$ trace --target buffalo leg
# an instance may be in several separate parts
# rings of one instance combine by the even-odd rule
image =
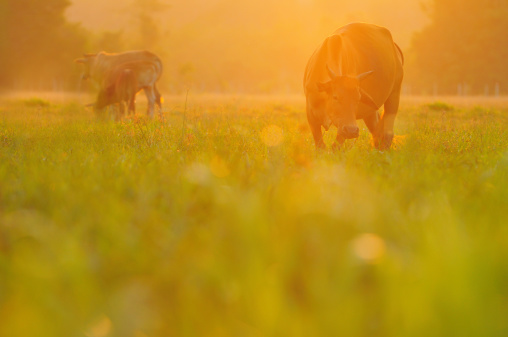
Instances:
[[[394,135],[393,131],[393,127],[396,114],[387,114],[386,110],[379,125],[381,126],[374,139],[374,144],[377,149],[382,150],[386,150],[390,149]]]
[[[374,138],[374,143],[376,147],[380,150],[386,150],[390,148],[393,140],[394,134],[394,124],[398,109],[400,100],[400,90],[391,94],[391,95],[384,105],[384,112],[375,135]]]
[[[374,112],[368,115],[367,117],[363,118],[364,121],[370,133],[374,136],[377,130],[380,120],[378,111],[374,111]]]
[[[326,149],[325,143],[323,141],[323,137],[321,127],[321,123],[315,120],[314,116],[316,115],[312,112],[312,105],[307,102],[306,110],[307,112],[307,118],[315,143],[316,149]]]
[[[378,111],[374,111],[374,112],[370,114],[366,117],[365,116],[364,121],[368,129],[372,136],[374,146],[379,149],[380,131],[381,133],[384,128],[384,121],[382,117],[381,119]]]
[[[152,87],[147,87],[143,89],[147,98],[148,104],[147,113],[150,118],[153,118],[154,112],[154,108],[156,96],[155,97],[154,88]]]
[[[135,113],[135,95],[133,95],[128,102],[128,113],[134,115]]]
[[[310,124],[310,126],[313,136],[315,143],[316,148],[319,149],[325,149],[326,147],[323,140],[322,136],[321,125],[318,125]]]
[[[159,109],[162,109],[161,95],[156,86],[154,85],[155,102]]]
[[[118,107],[116,117],[115,119],[118,121],[122,119],[125,113],[125,106],[123,101],[122,101],[118,103]]]
[[[313,122],[312,123],[309,119],[309,124],[315,143],[316,148],[319,149],[326,149],[326,147],[323,141],[322,133],[320,124]]]
[[[332,146],[332,150],[336,151],[340,149],[343,145],[345,141],[345,138],[343,136],[342,137],[338,131],[337,134],[336,139]]]

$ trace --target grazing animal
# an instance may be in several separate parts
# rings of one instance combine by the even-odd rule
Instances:
[[[148,107],[147,112],[150,117],[153,117],[155,104],[161,109],[161,96],[155,84],[159,79],[162,73],[163,67],[160,58],[154,54],[148,51],[129,51],[121,53],[108,53],[102,52],[95,54],[85,54],[83,58],[74,61],[84,65],[84,70],[83,79],[92,79],[97,85],[99,90],[97,105],[99,98],[103,99],[102,104],[108,105],[116,102],[107,103],[109,102],[103,98],[108,97],[108,92],[117,81],[117,77],[121,74],[124,69],[130,69],[136,78],[137,86],[137,91],[144,90],[148,103]]]
[[[127,68],[120,68],[115,76],[115,81],[107,88],[99,92],[98,98],[94,106],[95,110],[100,110],[107,106],[115,103],[119,105],[119,114],[116,119],[123,117],[125,110],[124,103],[127,104],[129,113],[134,113],[135,109],[135,97],[138,91],[139,91],[136,73],[133,69]]]
[[[363,119],[373,138],[374,146],[381,150],[389,149],[392,142],[394,121],[398,110],[403,76],[403,55],[400,49],[394,42],[390,33],[386,28],[370,24],[360,23],[353,23],[340,28],[322,42],[310,58],[306,67],[303,81],[306,98],[306,107],[307,117],[314,139],[316,148],[325,148],[322,135],[321,126],[328,130],[333,123],[338,129],[334,148],[340,147],[346,139],[356,138],[360,135],[356,119]],[[377,110],[384,104],[384,112],[381,117]]]

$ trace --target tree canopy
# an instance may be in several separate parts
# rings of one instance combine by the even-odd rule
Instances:
[[[413,37],[411,52],[414,60],[412,76],[407,80],[422,88],[439,88],[439,93],[456,93],[459,88],[468,88],[468,93],[481,93],[488,87],[492,88],[499,84],[501,88],[508,88],[508,33],[508,2],[503,0],[434,0],[431,9],[431,24]]]
[[[86,42],[82,29],[77,25],[69,24],[65,18],[64,11],[71,3],[67,0],[2,0],[1,16],[2,32],[0,50],[0,86],[14,88],[36,87],[38,89],[46,89],[58,87],[69,77],[73,70],[72,60],[81,53]]]

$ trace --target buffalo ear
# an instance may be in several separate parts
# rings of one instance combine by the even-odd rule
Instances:
[[[379,108],[376,104],[371,96],[364,90],[360,88],[361,98],[360,97],[361,102],[362,102],[370,107],[371,107],[376,110],[380,109]]]
[[[318,82],[317,85],[318,90],[319,92],[323,92],[330,93],[331,91],[331,81],[323,83]]]

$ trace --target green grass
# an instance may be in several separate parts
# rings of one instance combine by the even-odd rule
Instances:
[[[447,103],[439,101],[435,101],[437,102],[434,102],[427,104],[427,108],[428,108],[431,110],[437,111],[441,111],[445,112],[447,111],[451,111],[454,109],[453,105],[451,105]]]
[[[77,103],[28,104],[24,100],[0,103],[0,336],[448,336],[506,336],[508,332],[508,109],[500,107],[443,105],[451,108],[403,104],[396,122],[397,144],[393,150],[383,153],[373,150],[364,124],[358,141],[349,141],[341,152],[316,153],[301,100],[209,99],[190,98],[186,110],[183,99],[168,100],[163,120],[147,121],[142,115],[119,122],[100,121]],[[330,145],[335,134],[328,132],[324,140]]]

